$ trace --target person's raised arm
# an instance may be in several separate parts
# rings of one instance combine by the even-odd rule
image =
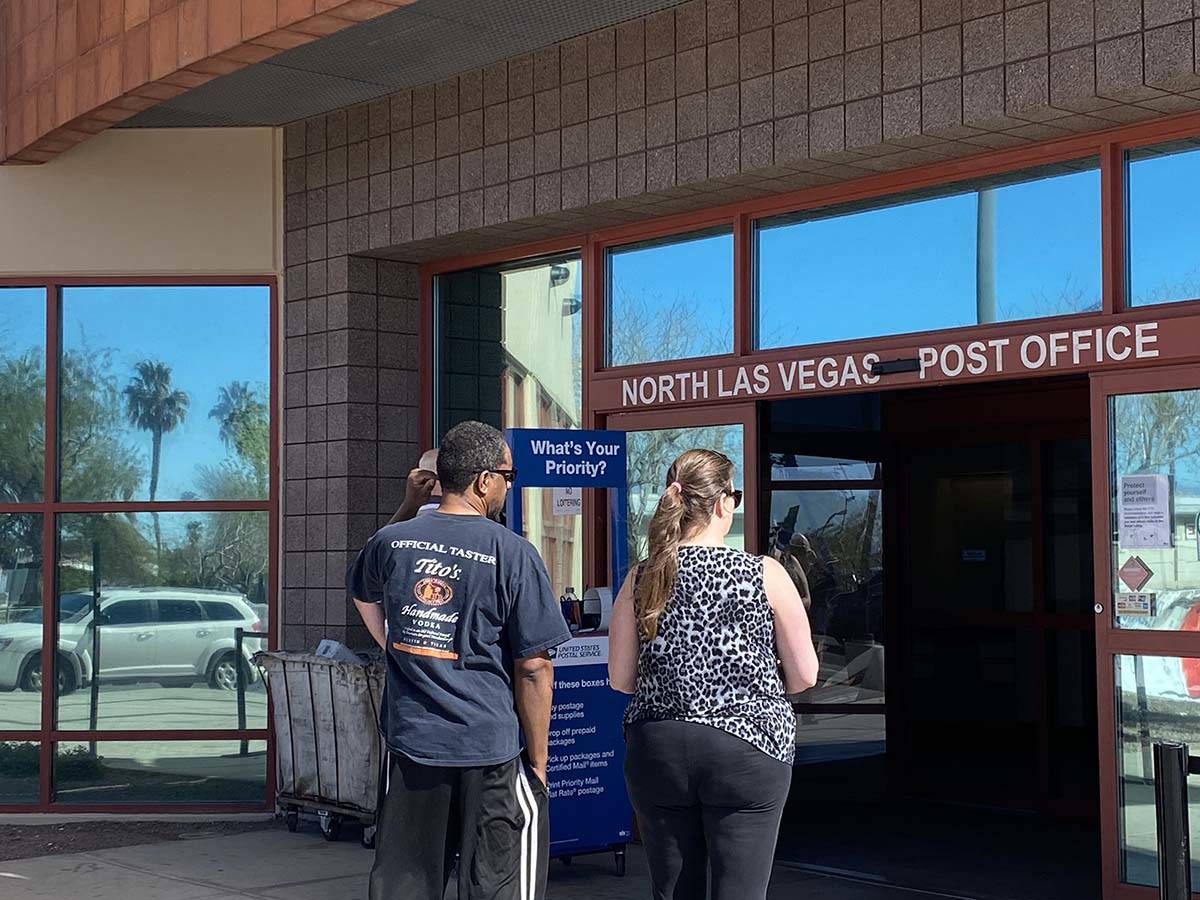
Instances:
[[[544,785],[548,784],[547,766],[548,760],[549,729],[552,705],[554,675],[553,664],[547,651],[515,661],[514,697],[516,710],[525,740],[529,765]]]
[[[407,478],[404,498],[400,506],[387,524],[393,524],[414,518],[421,507],[428,502],[437,481],[437,476],[435,472],[419,468],[413,468]]]
[[[818,677],[819,661],[813,645],[808,617],[794,582],[780,563],[767,556],[763,560],[765,590],[774,616],[777,653],[782,665],[787,694],[798,694],[815,685]]]
[[[634,599],[634,574],[632,570],[627,576],[614,602],[610,624],[609,639],[609,660],[608,665],[610,686],[618,692],[630,694],[635,693],[639,644]]]

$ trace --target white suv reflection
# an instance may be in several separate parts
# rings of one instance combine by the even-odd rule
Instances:
[[[237,690],[236,627],[252,633],[266,631],[258,613],[241,594],[183,588],[129,588],[104,592],[100,601],[100,678],[103,683],[152,682],[162,684],[206,682],[215,689]],[[93,670],[92,597],[71,592],[60,597],[58,659],[55,669],[60,695],[90,683]],[[41,658],[42,610],[32,609],[0,627],[0,690],[40,691],[42,684]],[[247,685],[257,680],[256,668],[249,663],[261,640],[246,638],[242,648],[243,675]]]

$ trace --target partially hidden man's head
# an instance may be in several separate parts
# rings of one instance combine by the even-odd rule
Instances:
[[[491,426],[475,421],[466,421],[455,426],[446,433],[437,452],[437,472],[443,495],[461,496],[490,518],[496,519],[503,511],[510,481],[515,478],[510,450],[500,432]]]

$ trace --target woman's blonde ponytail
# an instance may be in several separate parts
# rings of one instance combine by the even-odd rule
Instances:
[[[730,486],[734,466],[727,457],[713,450],[688,450],[675,460],[667,474],[667,487],[661,496],[648,529],[649,553],[642,565],[635,593],[635,606],[639,630],[646,639],[653,640],[657,637],[659,620],[668,603],[678,575],[678,548],[683,541],[706,526],[716,503]]]

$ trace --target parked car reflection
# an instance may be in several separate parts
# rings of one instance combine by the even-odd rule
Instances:
[[[265,629],[259,614],[240,593],[170,588],[131,588],[106,591],[100,598],[99,675],[104,684],[146,682],[168,685],[203,682],[215,689],[233,691],[237,688],[238,669],[235,628],[258,633]],[[90,683],[94,669],[92,596],[80,593],[67,593],[60,596],[56,677],[60,696]],[[40,691],[42,686],[42,610],[34,608],[21,613],[0,628],[0,690]],[[259,677],[250,657],[259,647],[259,639],[245,639],[241,652],[242,673],[247,685]]]

